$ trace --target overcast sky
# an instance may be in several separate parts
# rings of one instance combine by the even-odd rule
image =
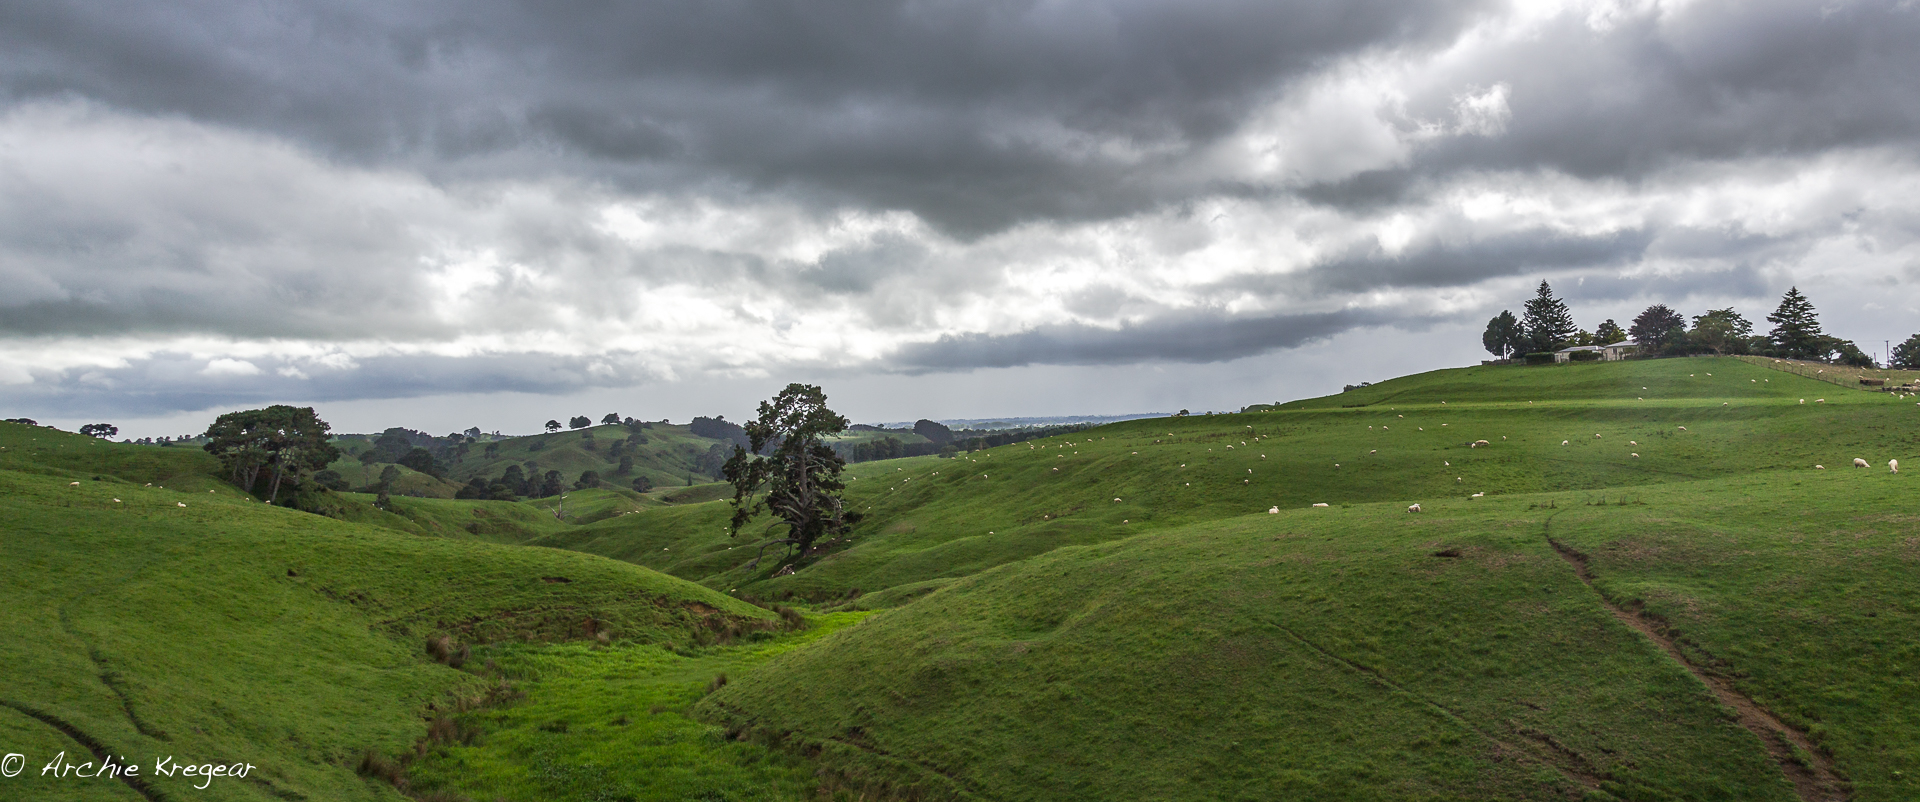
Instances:
[[[740,417],[788,381],[816,383],[854,420],[1195,411],[1337,392],[1342,384],[1476,362],[1485,321],[1550,280],[1585,329],[1663,302],[1690,316],[1731,304],[1759,325],[1791,284],[1812,298],[1828,331],[1881,354],[1920,326],[1920,2],[1404,2],[1400,0],[920,1],[664,0],[657,2],[75,2],[0,3],[0,413],[64,426],[109,420],[132,436],[198,432],[219,412],[269,403],[313,404],[339,430],[534,430],[549,417],[612,412],[643,418]]]

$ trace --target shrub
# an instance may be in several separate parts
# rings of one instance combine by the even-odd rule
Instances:
[[[709,694],[723,688],[728,682],[727,675],[723,672],[716,675],[712,681],[708,685],[706,691]]]
[[[805,628],[806,624],[804,616],[798,611],[790,607],[782,605],[774,607],[774,611],[779,615],[788,629],[797,630]]]
[[[1603,357],[1598,351],[1583,351],[1581,352],[1573,352],[1570,356],[1573,361],[1598,361]]]
[[[372,750],[366,750],[356,768],[358,774],[383,780],[398,789],[404,790],[408,784],[402,767],[396,762]]]
[[[1551,352],[1535,352],[1526,354],[1524,358],[1526,363],[1530,365],[1554,363],[1554,354]]]

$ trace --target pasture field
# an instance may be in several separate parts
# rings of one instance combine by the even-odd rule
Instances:
[[[91,750],[249,760],[258,780],[152,791],[110,782],[0,786],[35,798],[398,799],[382,765],[404,766],[410,795],[424,799],[702,799],[1903,800],[1920,798],[1920,582],[1920,496],[1888,459],[1920,468],[1920,405],[1898,393],[1866,392],[1754,360],[1696,358],[1434,371],[1253,413],[1136,420],[972,453],[850,465],[847,501],[867,517],[820,559],[796,562],[776,548],[754,561],[768,525],[729,538],[725,485],[569,492],[564,519],[551,499],[516,502],[399,498],[390,514],[356,494],[331,494],[330,518],[266,507],[218,481],[211,459],[196,450],[110,445],[42,429],[0,423],[0,751]],[[422,644],[444,634],[471,651],[459,669],[431,659]],[[570,431],[536,452],[551,456],[580,447]],[[799,607],[785,622],[755,598]]]

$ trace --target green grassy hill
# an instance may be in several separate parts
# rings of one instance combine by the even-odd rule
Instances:
[[[657,425],[629,447],[625,427],[506,441],[491,460],[473,449],[452,476],[490,475],[530,459],[573,476],[649,448],[659,490],[594,489],[521,502],[396,498],[391,512],[354,493],[324,494],[332,519],[264,506],[214,480],[212,460],[195,450],[113,446],[37,428],[0,424],[0,564],[1,633],[0,746],[38,755],[65,748],[247,760],[271,770],[203,792],[167,785],[163,798],[395,798],[391,784],[356,773],[362,755],[407,756],[413,796],[443,799],[1229,799],[1906,800],[1920,797],[1920,650],[1909,635],[1920,622],[1920,524],[1890,457],[1920,468],[1920,404],[1754,361],[1699,359],[1435,371],[1253,413],[1137,420],[968,454],[852,465],[847,500],[869,517],[827,555],[777,579],[781,553],[751,564],[768,525],[729,539],[724,484],[686,486],[684,472],[717,442]],[[58,798],[142,799],[124,784],[8,786]],[[428,659],[422,644],[443,634],[474,649],[460,670]],[[806,600],[811,629],[780,634],[803,618],[742,603],[744,597]]]
[[[725,537],[723,504],[646,511],[551,534],[542,542],[619,557],[740,593],[838,599],[857,587],[865,607],[903,606],[785,657],[714,695],[699,710],[745,737],[813,754],[872,787],[939,798],[1042,799],[1179,798],[1477,798],[1796,799],[1792,766],[1803,760],[1810,798],[1849,782],[1857,799],[1910,799],[1920,696],[1909,694],[1914,653],[1899,637],[1920,615],[1902,481],[1885,460],[1920,461],[1919,406],[1893,395],[1859,392],[1728,358],[1437,371],[1261,413],[1136,421],[947,460],[929,458],[856,465],[850,498],[872,516],[841,551],[775,580],[776,559],[747,570],[749,542]],[[1699,677],[1720,677],[1805,735],[1815,751],[1745,728]],[[1693,670],[1620,622],[1614,610],[1665,626]],[[1591,571],[1592,584],[1547,540],[1547,529]]]
[[[362,752],[401,755],[428,733],[423,711],[495,693],[502,678],[471,662],[459,670],[429,659],[423,644],[443,635],[455,646],[500,641],[578,641],[689,646],[713,630],[778,619],[767,611],[637,566],[581,554],[415,535],[266,506],[211,478],[212,461],[199,451],[107,444],[42,428],[0,423],[0,654],[0,747],[45,761],[64,750],[79,763],[103,752],[147,764],[165,754],[192,763],[251,763],[259,768],[245,780],[216,782],[203,792],[188,778],[148,778],[140,789],[118,782],[40,779],[38,769],[0,782],[0,794],[10,799],[392,799],[395,790],[354,772]]]

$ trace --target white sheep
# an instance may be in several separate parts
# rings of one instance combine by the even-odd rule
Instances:
[[[1565,446],[1569,445],[1571,441],[1565,440],[1563,440],[1562,445]]]
[[[1371,450],[1370,449],[1369,454],[1377,454],[1377,450]]]
[[[1677,427],[1679,431],[1687,431],[1686,427],[1684,426],[1679,426]]]
[[[1269,507],[1268,514],[1278,514],[1280,511],[1277,506]]]
[[[1898,463],[1897,459],[1889,459],[1888,466],[1891,473],[1898,473]]]
[[[76,487],[80,486],[80,482],[74,481],[75,482],[70,482],[69,487]]]
[[[1813,467],[1818,470],[1823,470],[1825,469],[1824,465],[1817,464]]]
[[[1329,503],[1315,503],[1310,506],[1317,508],[1330,507]]]
[[[1422,511],[1421,505],[1417,503],[1409,506],[1408,511],[1411,513],[1418,513]]]
[[[1815,403],[1818,404],[1824,403],[1825,399],[1823,398],[1819,398],[1815,400]]]
[[[1597,432],[1595,436],[1597,440],[1598,439],[1599,439],[1603,436]]]
[[[1491,445],[1489,441],[1482,439],[1474,442],[1474,446],[1486,446]]]
[[[1475,498],[1479,498],[1484,497],[1485,493],[1483,492],[1478,492],[1471,495],[1469,499]]]
[[[1630,440],[1629,443],[1632,446],[1637,446],[1637,441]]]
[[[1630,457],[1635,458],[1639,458],[1640,455],[1636,453],[1630,453]]]
[[[1860,468],[1870,467],[1867,461],[1862,458],[1853,458],[1853,466]]]

